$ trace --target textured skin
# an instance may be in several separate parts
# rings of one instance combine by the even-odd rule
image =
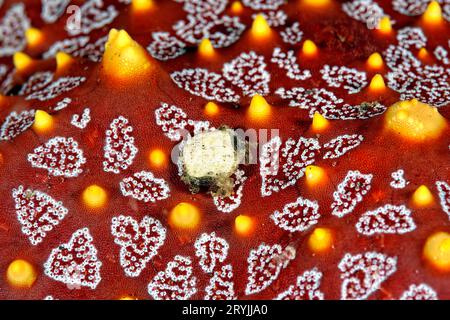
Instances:
[[[340,272],[337,266],[346,253],[352,254],[374,251],[398,257],[397,271],[381,284],[381,288],[370,295],[369,299],[397,299],[412,284],[426,283],[435,290],[441,299],[450,299],[450,276],[435,271],[423,261],[421,254],[425,239],[434,231],[450,231],[450,221],[439,204],[435,180],[450,181],[449,158],[450,128],[437,140],[419,144],[406,143],[383,130],[383,115],[364,120],[333,120],[329,129],[319,136],[322,144],[342,134],[363,134],[364,143],[338,159],[316,161],[327,173],[329,180],[321,189],[310,189],[301,177],[295,185],[262,200],[260,192],[261,180],[257,164],[245,168],[247,178],[241,205],[231,213],[219,212],[208,194],[191,195],[178,177],[176,165],[171,163],[160,169],[151,168],[147,157],[149,149],[160,148],[169,154],[175,143],[165,137],[155,122],[154,111],[163,102],[176,105],[184,110],[191,119],[210,121],[212,126],[218,127],[223,124],[235,128],[278,128],[282,138],[316,137],[309,129],[311,121],[306,110],[288,107],[287,102],[274,93],[278,87],[325,87],[351,104],[377,100],[387,106],[399,100],[399,94],[391,90],[375,97],[364,88],[360,93],[350,95],[340,88],[328,88],[318,72],[324,64],[350,66],[367,72],[368,80],[375,74],[364,67],[367,57],[374,52],[383,52],[396,36],[381,36],[345,14],[337,1],[328,9],[316,11],[301,7],[295,0],[281,8],[287,13],[289,23],[299,20],[304,39],[312,39],[320,49],[319,58],[300,62],[300,66],[311,70],[312,78],[299,82],[288,79],[283,71],[269,62],[274,46],[298,51],[301,45],[287,46],[276,33],[273,39],[259,43],[251,39],[246,30],[238,42],[226,48],[218,49],[218,56],[208,61],[200,59],[192,46],[185,55],[166,61],[151,60],[155,67],[140,80],[119,84],[102,73],[102,64],[78,58],[62,75],[67,76],[84,76],[87,80],[77,88],[49,101],[26,101],[21,97],[9,96],[1,103],[0,116],[1,122],[12,111],[35,109],[48,110],[64,97],[71,97],[72,103],[62,111],[52,112],[56,126],[49,134],[36,134],[31,128],[10,141],[0,141],[0,249],[0,299],[42,299],[48,295],[61,299],[114,299],[124,295],[131,295],[139,299],[150,299],[147,289],[148,282],[176,255],[191,256],[197,283],[197,292],[192,298],[203,299],[210,276],[200,270],[193,243],[204,232],[214,232],[228,242],[230,246],[226,262],[233,266],[235,292],[239,299],[273,299],[295,282],[298,275],[315,267],[323,273],[321,289],[326,299],[340,299]],[[220,103],[219,116],[207,117],[202,109],[207,100],[190,94],[174,84],[169,76],[171,72],[190,67],[197,67],[219,72],[224,63],[251,49],[264,56],[271,76],[270,93],[266,98],[273,108],[273,117],[266,124],[254,122],[245,115],[250,99],[245,96],[239,104]],[[69,240],[73,232],[84,227],[89,228],[102,263],[101,272],[102,279],[95,290],[87,288],[72,290],[44,275],[43,266],[53,248]],[[116,245],[110,230],[111,218],[122,214],[131,216],[140,221],[145,214],[158,219],[168,229],[165,242],[137,278],[126,277],[119,262],[120,246]],[[31,246],[17,221],[11,191],[20,185],[40,190],[63,202],[69,212],[63,221],[38,246]],[[421,184],[428,185],[435,198],[435,203],[427,208],[410,207],[417,227],[413,232],[400,235],[377,235],[369,237],[359,234],[354,227],[362,213],[389,203],[408,206],[411,194]],[[315,256],[308,248],[306,241],[312,229],[291,234],[276,226],[270,218],[271,214],[301,196],[319,202],[321,216],[317,225],[335,231],[335,244],[331,252]],[[71,136],[80,144],[87,160],[82,174],[76,178],[48,177],[47,171],[31,167],[27,160],[27,153],[54,136]],[[132,17],[127,5],[113,1],[120,14],[110,25],[90,32],[90,37],[95,40],[107,34],[110,28],[124,29],[145,48],[151,41],[151,31],[170,30],[172,24],[185,16],[180,4],[173,1],[155,1],[158,7],[146,17]],[[246,296],[248,251],[263,243],[295,247],[296,256],[268,288],[254,295]],[[119,174],[106,173],[102,168],[104,135],[111,121],[120,115],[125,116],[133,127],[138,152],[131,166]],[[371,190],[353,212],[341,218],[331,215],[332,193],[350,169],[374,174]],[[139,202],[120,194],[119,181],[141,170],[148,170],[169,183],[171,191],[169,198],[152,203]],[[27,13],[33,26],[42,29],[46,38],[38,48],[24,51],[37,59],[53,42],[68,37],[63,28],[65,17],[48,26],[40,18],[40,1],[25,1]],[[201,209],[202,218],[198,230],[183,233],[170,227],[167,220],[170,209],[181,201],[191,202]],[[36,266],[39,276],[31,289],[15,289],[6,282],[5,271],[9,263],[15,258],[25,258]],[[93,183],[99,184],[107,190],[109,197],[107,205],[99,210],[88,209],[80,199],[84,188]],[[240,237],[233,229],[234,219],[239,213],[254,216],[255,230],[249,237]],[[425,28],[430,52],[438,45],[448,46],[449,25],[446,21],[442,31]],[[401,15],[391,9],[390,1],[378,1],[396,21],[395,28],[418,24],[418,18]],[[70,125],[72,114],[81,114],[86,106],[90,108],[92,120],[83,131]],[[409,183],[404,189],[389,188],[390,174],[400,168],[404,170]],[[35,70],[55,70],[54,59],[36,62]],[[240,21],[249,26],[254,12],[246,7]],[[450,105],[438,109],[445,118],[450,119]],[[14,1],[6,0],[0,10],[1,17]],[[20,85],[28,76],[20,74],[15,81]],[[2,57],[0,63],[11,65],[11,57]]]

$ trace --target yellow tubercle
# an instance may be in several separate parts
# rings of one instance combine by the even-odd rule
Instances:
[[[152,166],[160,168],[161,167],[165,166],[166,162],[167,164],[167,159],[166,155],[162,150],[158,149],[155,149],[151,151],[149,155],[149,159]]]
[[[442,10],[440,4],[436,1],[431,1],[428,5],[426,10],[422,16],[423,21],[428,24],[437,24],[442,22],[443,21]]]
[[[436,232],[428,237],[425,243],[423,250],[423,256],[427,262],[431,264],[435,268],[441,271],[448,272],[450,271],[450,234],[446,232]]]
[[[105,45],[105,50],[102,61],[104,70],[109,76],[124,80],[130,80],[134,77],[146,74],[151,67],[151,62],[145,49],[132,39],[125,30],[121,30],[111,29],[108,36],[108,39]]]
[[[382,56],[377,52],[376,52],[372,54],[368,57],[367,64],[370,68],[375,69],[380,69],[383,67],[384,63]]]
[[[321,132],[327,128],[328,128],[329,124],[329,120],[328,120],[324,117],[318,112],[316,111],[313,116],[312,124],[311,126],[313,131],[316,132]]]
[[[154,4],[152,0],[132,0],[131,6],[134,13],[135,12],[139,12],[139,13],[148,11],[153,9],[154,8]]]
[[[415,191],[412,196],[412,202],[418,206],[426,206],[432,204],[434,199],[432,194],[428,187],[424,185],[420,185]]]
[[[433,139],[439,137],[444,131],[447,125],[446,119],[442,116],[436,108],[426,104],[422,103],[415,99],[411,99],[413,100],[397,102],[388,108],[385,114],[385,128],[396,134],[400,135],[403,138],[413,141],[420,142],[429,139]]]
[[[238,234],[242,236],[246,236],[250,234],[253,228],[253,219],[250,217],[246,215],[238,215],[235,219],[235,229]]]
[[[209,58],[214,56],[216,52],[212,44],[209,39],[205,38],[204,40],[203,38],[198,47],[198,51],[199,55],[205,58]]]
[[[268,118],[270,116],[271,112],[271,107],[265,99],[265,98],[260,95],[257,94],[252,97],[248,111],[249,117],[255,120],[264,120]]]
[[[38,133],[45,133],[49,131],[53,128],[54,124],[54,121],[53,116],[42,110],[37,110],[35,113],[35,117],[34,122],[32,126],[33,130]]]
[[[233,3],[231,5],[231,12],[234,14],[238,15],[242,13],[244,9],[242,3],[239,1],[233,1]]]
[[[379,31],[380,32],[384,34],[390,34],[392,31],[392,24],[390,19],[389,16],[385,16],[379,21],[378,28],[377,28]]]
[[[138,300],[138,299],[132,296],[126,295],[122,296],[118,299],[121,300]]]
[[[102,207],[106,204],[108,196],[106,191],[105,190],[105,189],[98,185],[93,184],[93,185],[88,186],[83,192],[82,197],[84,203],[89,207],[93,209],[97,209]]]
[[[303,4],[307,6],[314,7],[323,7],[329,5],[331,2],[331,0],[302,0],[302,4]]]
[[[211,101],[205,105],[205,106],[204,110],[206,114],[210,116],[214,116],[218,114],[219,112],[219,106],[215,103]]]
[[[197,228],[200,222],[200,218],[201,218],[199,209],[195,206],[186,202],[182,202],[178,204],[171,210],[169,218],[169,224],[175,228],[188,230]]]
[[[269,37],[272,33],[272,31],[265,17],[261,14],[257,14],[252,24],[251,29],[251,33],[254,37],[259,39],[261,38],[265,38]]]
[[[382,91],[386,89],[386,86],[382,75],[378,74],[377,74],[373,76],[369,85],[369,90],[375,92],[377,92]]]
[[[310,165],[305,168],[305,175],[306,183],[310,186],[316,186],[323,182],[326,176],[325,170],[322,168],[318,166],[312,165]]]
[[[57,70],[59,70],[59,71],[64,69],[69,65],[72,63],[73,59],[70,55],[64,52],[60,51],[56,53],[55,57],[57,66]]]
[[[31,66],[33,62],[33,59],[29,56],[26,54],[22,52],[15,52],[13,56],[13,63],[16,69],[16,70],[20,72],[25,70]]]
[[[428,50],[425,48],[421,48],[418,53],[418,57],[421,59],[427,59],[429,56]]]
[[[8,281],[11,285],[15,287],[30,288],[34,283],[37,277],[37,273],[35,269],[32,264],[25,260],[21,259],[18,259],[11,262],[7,268],[6,277]]]
[[[314,42],[308,39],[304,41],[302,48],[302,53],[307,56],[313,56],[317,54],[318,50],[317,46],[316,45]]]
[[[36,28],[30,27],[32,28],[28,28],[25,32],[25,36],[27,43],[28,46],[33,47],[41,43],[44,37],[42,31]]]
[[[317,253],[322,253],[327,251],[331,249],[333,245],[333,234],[331,230],[327,228],[323,228],[319,227],[313,231],[309,237],[308,242],[308,246],[312,252]]]

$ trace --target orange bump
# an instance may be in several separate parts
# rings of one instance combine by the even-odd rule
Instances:
[[[429,54],[427,49],[425,48],[421,48],[418,53],[418,57],[423,60],[427,59],[428,57],[429,59]]]
[[[35,113],[35,117],[34,122],[32,126],[33,130],[38,133],[45,133],[49,131],[53,128],[54,124],[54,121],[53,116],[42,110],[37,110]]]
[[[330,4],[331,2],[331,0],[302,0],[302,4],[303,4],[307,6],[314,7],[324,7]]]
[[[238,215],[235,219],[235,229],[238,234],[244,236],[249,235],[253,228],[253,220],[251,217],[244,215]]]
[[[152,0],[132,0],[131,7],[132,5],[132,10],[135,12],[145,12],[150,10],[154,8],[154,4]]]
[[[219,112],[219,107],[216,103],[212,102],[208,102],[205,106],[205,113],[210,116],[214,116],[218,114]]]
[[[309,237],[308,241],[308,245],[311,251],[315,253],[322,253],[327,251],[331,249],[333,245],[333,234],[331,230],[327,228],[322,228],[318,227],[313,231]]]
[[[367,64],[370,68],[375,69],[380,69],[383,67],[384,63],[384,62],[381,55],[377,52],[376,52],[372,54],[368,57]]]
[[[210,58],[214,56],[216,52],[212,44],[209,39],[205,38],[204,40],[203,38],[198,47],[198,51],[199,55],[205,58]]]
[[[240,1],[233,1],[233,3],[231,5],[231,11],[232,13],[237,15],[242,13],[244,9],[243,6]]]
[[[304,55],[309,56],[313,56],[317,54],[318,50],[318,49],[315,43],[312,41],[308,39],[309,40],[305,40],[302,47],[302,51]]]
[[[373,76],[369,85],[369,90],[371,91],[378,92],[383,91],[387,88],[386,87],[383,77],[381,76],[383,75],[377,74]]]
[[[450,234],[446,232],[436,232],[428,237],[425,243],[423,250],[423,256],[427,262],[428,262],[435,268],[441,271],[445,271],[446,272],[450,271]]]
[[[428,24],[438,24],[442,22],[443,20],[442,14],[442,10],[440,4],[436,1],[431,1],[428,5],[426,10],[422,16],[423,21]]]
[[[420,185],[415,191],[412,196],[412,200],[416,205],[421,206],[425,206],[429,205],[433,203],[433,196],[431,192],[426,185]]]
[[[380,30],[378,31],[384,34],[390,34],[392,31],[392,24],[390,19],[388,16],[384,16],[379,22],[378,28],[376,29]]]
[[[118,299],[121,300],[138,300],[138,299],[132,296],[128,295],[123,295],[125,296],[122,296]]]
[[[43,39],[43,33],[39,29],[30,27],[32,28],[28,28],[25,32],[25,36],[28,46],[32,47],[37,45],[41,43]]]
[[[17,259],[10,263],[7,269],[6,276],[8,281],[12,286],[30,288],[34,283],[37,277],[37,274],[32,264],[25,260],[21,259]]]
[[[149,159],[151,164],[156,167],[162,167],[166,164],[167,160],[166,154],[160,149],[155,149],[151,151],[149,155]]]
[[[18,72],[25,70],[31,66],[33,62],[33,59],[29,56],[26,54],[22,52],[15,52],[13,56],[13,63]]]
[[[169,223],[174,227],[180,229],[195,229],[199,225],[201,217],[200,218],[200,213],[199,209],[195,206],[186,202],[182,202],[178,204],[171,210],[169,218]]]
[[[62,70],[72,63],[73,59],[70,55],[64,52],[60,51],[56,53],[55,57],[57,66],[57,70]]]
[[[104,188],[101,187],[97,185],[94,184],[89,186],[83,191],[82,198],[84,203],[89,207],[95,209],[103,207],[106,203],[108,198],[107,193]]]
[[[252,97],[250,105],[248,109],[248,113],[250,117],[251,118],[255,120],[264,120],[268,118],[270,116],[271,112],[271,107],[265,99],[265,98],[260,95],[257,94]]]
[[[257,14],[252,24],[251,31],[250,31],[252,35],[256,38],[266,38],[270,36],[272,32],[272,31],[267,21],[263,15],[261,14]]]
[[[321,132],[327,128],[328,128],[329,124],[329,121],[318,112],[316,111],[313,116],[312,124],[311,127],[314,132]]]
[[[325,180],[326,174],[324,169],[318,166],[312,165],[310,165],[305,168],[305,175],[306,183],[310,186],[315,186],[319,184]]]

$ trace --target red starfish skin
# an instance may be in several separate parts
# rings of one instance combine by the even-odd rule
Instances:
[[[422,251],[426,238],[435,231],[450,231],[450,219],[441,208],[435,181],[450,181],[449,153],[450,127],[445,128],[440,138],[420,144],[408,143],[383,129],[383,114],[364,120],[331,120],[329,129],[319,135],[321,145],[341,134],[360,134],[365,137],[361,145],[336,159],[317,159],[315,165],[322,167],[330,179],[317,190],[308,186],[302,176],[295,185],[261,198],[261,181],[258,164],[245,167],[247,177],[240,206],[229,214],[218,211],[209,195],[200,193],[193,195],[179,178],[176,163],[155,169],[148,161],[148,151],[157,148],[169,155],[176,143],[167,138],[155,121],[154,110],[164,102],[182,108],[191,120],[209,121],[213,128],[224,124],[232,128],[279,129],[283,141],[291,137],[318,138],[310,129],[311,121],[306,110],[291,107],[274,92],[278,87],[291,88],[297,86],[326,88],[351,105],[377,100],[386,107],[398,101],[400,94],[390,89],[375,95],[366,88],[356,94],[349,94],[342,88],[329,88],[319,73],[324,64],[352,67],[366,72],[369,81],[375,73],[366,68],[366,59],[374,52],[382,52],[391,44],[396,44],[395,35],[383,36],[348,16],[340,9],[341,1],[336,1],[326,9],[305,8],[297,1],[291,1],[280,8],[288,14],[288,25],[299,20],[304,39],[312,39],[320,49],[318,58],[297,59],[301,69],[309,69],[313,77],[302,81],[289,79],[283,70],[269,62],[275,47],[295,51],[298,58],[301,46],[283,44],[277,28],[272,38],[259,42],[251,38],[248,31],[254,11],[246,7],[239,19],[248,27],[236,43],[228,47],[217,49],[217,56],[203,60],[194,48],[178,58],[161,62],[149,56],[153,67],[138,80],[131,78],[120,84],[103,72],[102,64],[79,58],[66,69],[59,71],[56,76],[86,77],[86,81],[76,88],[48,101],[26,100],[19,96],[0,97],[0,124],[13,111],[40,109],[52,113],[55,125],[51,132],[38,134],[31,128],[9,141],[0,141],[0,299],[42,299],[49,294],[58,299],[113,299],[128,295],[141,299],[151,299],[147,289],[148,283],[177,255],[191,257],[197,290],[191,299],[203,299],[211,276],[203,272],[195,255],[194,243],[201,234],[214,232],[229,243],[228,257],[215,270],[226,264],[232,265],[235,295],[240,299],[273,299],[296,282],[297,277],[307,270],[316,268],[323,273],[320,289],[326,299],[341,299],[341,281],[338,264],[346,253],[355,254],[373,251],[397,257],[397,270],[368,299],[396,299],[413,283],[426,283],[435,290],[440,299],[450,299],[450,277],[433,269],[422,259]],[[253,121],[246,113],[251,98],[242,97],[237,109],[235,104],[219,103],[220,111],[217,116],[206,116],[203,107],[208,101],[179,88],[170,78],[170,73],[187,68],[204,68],[220,74],[223,64],[252,49],[264,58],[271,77],[269,94],[265,97],[272,109],[272,116],[266,123]],[[75,230],[88,227],[102,265],[100,271],[102,279],[95,289],[84,287],[73,289],[46,276],[42,268],[52,249],[68,241]],[[120,250],[111,233],[111,219],[120,215],[131,216],[139,222],[145,214],[159,220],[167,230],[165,242],[137,278],[126,277],[119,260]],[[21,230],[11,192],[20,185],[44,192],[61,201],[69,213],[38,245],[32,246]],[[134,16],[129,7],[116,1],[103,1],[114,4],[119,13],[112,23],[89,33],[91,41],[107,35],[110,28],[124,29],[145,49],[151,41],[151,32],[171,29],[175,22],[186,17],[181,4],[172,1],[154,1],[157,7],[147,15]],[[276,226],[269,216],[300,196],[319,202],[321,216],[316,227],[331,228],[335,234],[334,247],[327,253],[315,254],[308,248],[307,240],[314,228],[302,232],[290,233]],[[72,178],[56,177],[47,174],[47,170],[31,167],[26,155],[54,136],[73,137],[83,151],[86,162],[80,175]],[[265,290],[245,296],[249,252],[264,242],[269,245],[294,246],[296,255]],[[407,234],[365,236],[356,232],[355,225],[363,212],[377,209],[387,203],[410,207],[417,229]],[[103,170],[103,150],[105,134],[112,120],[121,115],[129,120],[138,151],[131,165],[118,175]],[[26,73],[16,75],[15,82],[19,85],[37,70],[55,70],[55,59],[39,60],[40,56],[56,41],[69,37],[64,29],[66,15],[53,24],[47,25],[40,18],[40,1],[24,1],[32,25],[43,31],[45,37],[37,47],[23,49],[37,62]],[[373,175],[371,188],[354,210],[341,219],[331,214],[334,191],[350,169]],[[170,188],[170,197],[154,202],[141,202],[121,194],[119,186],[121,180],[143,170],[152,172],[154,176],[165,180]],[[174,206],[183,201],[191,202],[202,212],[199,227],[194,231],[179,231],[168,224],[168,214]],[[15,288],[7,282],[5,272],[10,262],[19,258],[25,259],[35,266],[39,276],[30,289]],[[108,192],[108,201],[103,208],[93,210],[84,205],[81,198],[83,190],[93,183],[101,186]],[[448,48],[449,23],[445,22],[441,29],[424,28],[430,53],[438,44]],[[394,29],[419,24],[419,17],[408,17],[393,10],[389,0],[378,0],[379,5],[396,21]],[[422,183],[429,187],[435,198],[434,204],[425,208],[415,207],[410,201],[412,193]],[[235,217],[241,214],[252,216],[256,227],[248,237],[239,236],[233,229]],[[69,124],[73,114],[81,114],[86,107],[90,107],[92,119],[85,129],[81,130]],[[408,183],[404,189],[390,189],[391,173],[400,168],[404,169]],[[71,104],[60,112],[50,108],[65,97],[72,98]],[[450,104],[439,108],[439,112],[449,121],[450,117]],[[19,1],[6,0],[0,10],[1,18],[9,6]],[[0,64],[11,66],[12,57],[0,57]],[[382,75],[390,71],[385,66]],[[231,15],[229,5],[225,12]]]

